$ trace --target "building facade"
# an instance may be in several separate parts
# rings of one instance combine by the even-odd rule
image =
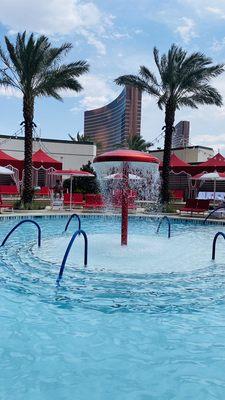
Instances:
[[[173,153],[178,157],[184,161],[188,163],[194,164],[203,162],[214,156],[214,151],[213,149],[209,147],[199,146],[185,146],[187,147],[182,147],[172,148],[171,153],[172,154]],[[161,160],[163,160],[163,150],[152,150],[148,152]]]
[[[174,148],[181,147],[185,147],[189,145],[190,126],[190,122],[188,121],[180,121],[175,127],[175,128],[172,139],[172,147]]]
[[[127,140],[127,139],[140,134],[141,124],[141,105],[142,95],[140,90],[131,86],[126,86],[119,96],[109,104],[103,107],[97,109],[86,111],[84,114],[84,135],[94,142],[97,146],[97,150],[98,154],[115,149],[120,143],[124,144]]]
[[[46,139],[38,139],[33,141],[33,152],[35,152],[41,148],[50,156],[56,160],[62,163],[63,169],[80,169],[83,164],[87,164],[89,160],[92,161],[96,154],[96,147],[93,143],[89,142],[81,143],[68,140]],[[10,155],[18,159],[23,160],[24,158],[24,137],[19,137],[17,138],[4,135],[0,135],[0,149],[4,151]]]

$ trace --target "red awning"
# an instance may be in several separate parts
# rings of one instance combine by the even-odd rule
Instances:
[[[15,168],[16,168],[20,171],[22,170],[23,166],[23,160],[19,160],[12,156],[4,152],[5,151],[0,150],[0,166],[6,166],[10,165]]]
[[[178,157],[174,154],[172,154],[170,158],[170,166],[171,168],[178,167],[178,168],[183,167],[190,167],[190,164],[187,163]],[[163,163],[161,160],[160,165],[162,168]]]
[[[214,171],[214,172],[210,173],[206,172],[203,172],[193,176],[192,179],[193,180],[225,180],[225,173],[221,172]]]
[[[214,172],[215,170],[219,172],[225,172],[225,157],[219,153],[218,153],[213,157],[204,162],[197,165],[193,166],[193,172],[194,170],[196,175],[196,173],[207,172]]]
[[[32,157],[33,165],[34,167],[38,168],[42,166],[47,169],[52,167],[53,168],[58,169],[62,169],[62,163],[56,160],[50,156],[41,149],[40,149],[34,153]]]
[[[192,172],[192,168],[194,168],[189,164],[181,159],[173,153],[171,156],[170,161],[170,169],[175,172],[181,172],[183,171],[189,174],[193,173]],[[162,169],[163,163],[161,160],[160,165],[160,169]]]
[[[203,168],[207,168],[208,171],[208,167],[216,169],[219,167],[223,168],[225,171],[225,160],[224,156],[223,156],[219,153],[218,152],[215,156],[202,163],[197,166]]]
[[[57,170],[53,172],[53,176],[54,175],[64,176],[63,175],[78,177],[94,177],[95,175],[90,173],[86,171],[76,170]]]

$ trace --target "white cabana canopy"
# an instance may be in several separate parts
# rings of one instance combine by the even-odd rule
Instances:
[[[8,168],[0,166],[0,175],[13,175],[14,173],[14,171]]]

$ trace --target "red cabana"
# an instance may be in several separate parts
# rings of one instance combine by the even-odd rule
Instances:
[[[21,171],[23,166],[23,161],[15,158],[1,150],[0,151],[0,166],[8,166],[10,165],[15,168]]]
[[[224,156],[219,153],[218,152],[215,156],[202,163],[195,166],[195,169],[199,172],[204,172],[202,171],[210,172],[214,172],[215,170],[219,172],[225,172],[225,160]]]
[[[35,168],[39,168],[42,167],[46,169],[52,168],[57,169],[62,169],[62,163],[56,160],[50,156],[41,149],[40,149],[34,153],[32,157],[33,165]]]
[[[191,173],[192,167],[192,166],[181,159],[173,153],[170,158],[170,167],[171,171],[178,172],[184,172]],[[161,160],[160,165],[160,169],[162,169],[163,163]]]

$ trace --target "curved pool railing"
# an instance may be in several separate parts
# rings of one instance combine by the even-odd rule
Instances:
[[[159,222],[156,233],[158,234],[159,232],[159,230],[163,221],[166,220],[168,225],[168,238],[172,237],[171,236],[171,222],[167,216],[163,216]]]
[[[221,206],[220,206],[216,208],[209,213],[204,220],[204,225],[205,223],[212,214],[217,211],[221,209],[225,209],[225,205]]]
[[[6,236],[3,241],[1,245],[1,247],[5,245],[6,242],[13,232],[21,225],[25,223],[31,223],[35,225],[37,227],[38,231],[38,247],[42,246],[41,245],[41,229],[38,223],[30,219],[26,219],[21,221],[13,227],[10,231]]]
[[[214,236],[212,248],[212,260],[216,260],[215,259],[216,243],[219,236],[223,236],[224,240],[225,238],[225,234],[222,232],[217,232],[215,236]]]
[[[81,230],[81,220],[79,215],[74,213],[74,214],[71,215],[68,220],[66,224],[64,232],[66,232],[70,224],[71,220],[75,217],[77,218],[78,222],[78,230]]]
[[[60,281],[63,275],[63,274],[67,259],[74,241],[78,235],[83,235],[84,239],[84,264],[85,268],[87,266],[88,254],[88,239],[86,234],[85,231],[81,230],[77,230],[73,235],[69,243],[63,258],[59,273],[56,283],[59,284]]]

